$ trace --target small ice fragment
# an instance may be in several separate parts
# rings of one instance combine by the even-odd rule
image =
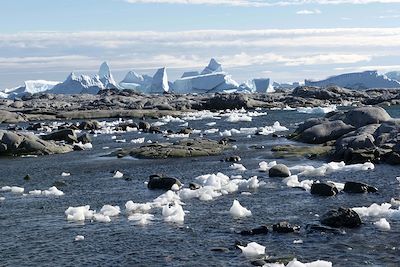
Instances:
[[[245,171],[247,170],[242,164],[234,163],[228,167],[231,169],[241,171]]]
[[[58,187],[52,186],[54,187],[51,187],[47,190],[42,191],[42,194],[46,196],[52,195],[57,196],[61,196],[65,194],[60,190],[56,188]]]
[[[112,136],[111,138],[112,140],[116,140],[117,136]]]
[[[111,221],[110,217],[102,214],[95,214],[94,213],[93,218],[94,221],[106,223],[111,222]]]
[[[242,251],[245,257],[250,257],[248,258],[255,257],[256,257],[260,255],[264,255],[265,253],[265,247],[255,242],[248,243],[246,247],[242,246],[238,246]]]
[[[120,214],[120,208],[119,206],[105,205],[101,208],[100,212],[102,215],[110,217],[116,216]]]
[[[116,143],[126,143],[126,139],[119,139],[114,141],[116,141]]]
[[[109,149],[111,147],[105,146],[101,148],[104,150]]]
[[[83,241],[85,239],[83,235],[77,235],[74,240],[77,241]]]
[[[381,219],[373,224],[379,229],[385,231],[389,231],[391,228],[389,223],[385,218],[381,218]]]
[[[42,194],[42,191],[40,190],[33,190],[28,192],[30,193],[28,194],[33,195],[37,195],[35,196],[40,195]]]
[[[113,178],[122,178],[124,174],[122,172],[118,171],[117,170],[114,174]]]
[[[251,211],[244,207],[238,202],[240,201],[234,200],[232,205],[230,209],[230,214],[236,219],[238,219],[244,217],[250,216],[252,215]]]
[[[66,177],[71,175],[71,174],[67,172],[63,172],[62,171],[61,176]]]
[[[143,138],[139,138],[131,140],[131,143],[140,144],[144,143],[145,139],[144,136]]]
[[[171,188],[172,191],[178,191],[180,189],[179,186],[180,185],[174,184]]]
[[[299,239],[300,240],[295,240],[294,239],[293,244],[303,244],[303,240]]]
[[[24,193],[24,188],[15,186],[12,186],[11,188],[11,192],[14,193]]]
[[[154,218],[154,215],[150,214],[146,214],[139,213],[131,215],[128,218],[129,221],[133,221],[138,225],[146,225],[150,223]]]
[[[0,201],[4,201],[5,199],[5,197],[0,197]]]

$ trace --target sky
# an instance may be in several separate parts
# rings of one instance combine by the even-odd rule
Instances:
[[[266,77],[279,82],[292,82],[307,79],[321,79],[335,74],[368,70],[377,70],[382,73],[400,69],[400,0],[2,0],[0,13],[0,89],[18,87],[26,80],[39,79],[62,81],[72,72],[94,75],[103,61],[107,61],[117,81],[122,79],[130,69],[140,73],[153,75],[157,68],[166,66],[170,81],[176,79],[185,71],[202,70],[212,57],[218,60],[226,71],[239,83],[252,78]]]

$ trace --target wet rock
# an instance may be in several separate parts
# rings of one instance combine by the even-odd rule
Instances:
[[[385,122],[390,120],[391,118],[390,116],[383,108],[375,106],[371,106],[369,107],[362,107],[356,108],[347,112],[345,116],[344,122],[351,125],[355,126],[357,128],[370,124],[375,124]]]
[[[192,134],[193,130],[192,128],[183,128],[185,129],[181,129],[181,130],[176,133],[178,134],[186,134],[184,135]]]
[[[248,230],[242,230],[239,234],[241,235],[248,236],[264,234],[267,234],[268,232],[269,231],[267,226],[264,225],[262,226]]]
[[[54,182],[53,185],[54,186],[58,188],[64,187],[67,186],[67,182],[63,180],[58,180]]]
[[[84,121],[79,124],[78,128],[81,130],[99,130],[101,127],[99,122],[95,120],[87,120],[89,121]]]
[[[345,208],[340,207],[340,208],[328,211],[327,213],[322,216],[320,220],[323,225],[327,225],[327,226],[339,228],[340,227],[353,228],[358,227],[362,224],[361,219],[357,213],[351,209]]]
[[[230,251],[228,248],[222,247],[214,247],[210,248],[210,251],[217,252],[226,253]]]
[[[31,179],[31,176],[28,174],[24,176],[24,180],[27,181]]]
[[[156,175],[158,174],[154,175],[151,175],[149,178],[148,185],[148,189],[153,190],[157,189],[164,190],[170,190],[172,186],[176,184],[176,185],[181,186],[181,182],[176,178],[170,177],[165,177],[161,175]]]
[[[82,146],[78,145],[74,145],[73,148],[74,151],[83,151],[84,149]]]
[[[310,193],[314,195],[325,196],[333,196],[337,194],[338,193],[338,189],[336,187],[333,183],[324,183],[326,182],[316,183],[314,182],[311,187],[311,189]]]
[[[347,193],[374,193],[378,191],[378,189],[372,186],[368,185],[364,183],[356,182],[346,182],[344,187],[343,191]]]
[[[196,183],[192,182],[190,183],[189,184],[189,189],[192,190],[196,190],[201,188],[201,185],[200,185]]]
[[[149,130],[151,126],[150,123],[149,123],[145,121],[140,121],[138,125],[139,126],[139,130],[146,131],[148,131]]]
[[[32,124],[27,127],[26,130],[31,131],[37,131],[43,127],[43,124],[41,123],[34,123],[36,124]]]
[[[291,173],[289,169],[286,165],[282,164],[278,164],[269,169],[269,177],[280,177],[285,178],[291,176]]]
[[[49,134],[45,135],[41,137],[44,140],[63,141],[64,141],[70,144],[74,143],[78,143],[77,137],[74,131],[70,129],[64,129],[62,130],[56,131]]]
[[[272,153],[273,151],[275,157],[284,158],[292,158],[305,157],[310,159],[321,158],[322,158],[329,155],[333,149],[333,147],[328,145],[322,146],[323,145],[304,146],[282,145],[280,146],[276,146],[271,149]]]
[[[302,142],[313,144],[321,144],[331,140],[335,140],[347,133],[351,132],[355,129],[353,126],[346,124],[343,121],[338,120],[334,121],[330,121],[324,122],[320,124],[315,125],[303,131],[296,139]]]
[[[259,259],[251,261],[251,264],[254,266],[263,266],[267,264],[268,263],[264,260],[262,259]]]
[[[229,162],[240,162],[241,160],[240,156],[236,156],[238,155],[234,156],[231,156],[225,159],[227,160],[224,161]]]
[[[83,144],[90,143],[92,142],[92,140],[89,134],[87,133],[82,134],[81,136],[79,136],[77,140]]]
[[[285,221],[284,221],[273,225],[273,231],[279,233],[290,233],[298,231],[300,228],[300,227],[296,225],[292,226],[292,225]]]
[[[149,133],[157,134],[162,133],[162,130],[161,132],[160,127],[156,126],[150,126],[150,128],[148,130]]]

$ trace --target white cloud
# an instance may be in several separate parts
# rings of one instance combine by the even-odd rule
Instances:
[[[310,10],[306,9],[304,10],[300,10],[296,12],[296,14],[301,15],[312,15],[319,14],[323,13],[318,9],[316,9]]]
[[[241,6],[253,7],[274,6],[283,6],[296,5],[315,4],[326,5],[349,4],[367,4],[376,3],[387,4],[400,3],[400,0],[122,0],[129,3],[159,4],[180,4],[203,5],[218,5]]]

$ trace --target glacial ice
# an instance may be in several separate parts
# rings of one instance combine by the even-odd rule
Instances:
[[[263,266],[266,267],[332,267],[332,262],[320,260],[315,261],[307,263],[303,263],[297,260],[298,259],[294,259],[287,264],[287,265],[279,263],[268,263]]]
[[[248,243],[246,246],[242,246],[238,245],[238,246],[241,250],[244,256],[250,258],[259,256],[265,254],[265,246],[263,246],[255,242],[250,242],[252,243]]]
[[[179,223],[183,223],[184,221],[185,213],[182,206],[179,203],[175,202],[172,204],[170,204],[163,206],[162,210],[162,214],[164,218],[165,221],[170,222]]]
[[[153,77],[152,82],[152,83],[149,89],[149,93],[154,94],[161,94],[169,92],[169,87],[168,78],[166,70],[166,68],[165,67],[157,70]]]
[[[250,216],[252,215],[251,211],[244,207],[238,202],[240,201],[234,200],[232,205],[229,211],[233,218],[237,219]]]
[[[83,241],[85,239],[83,235],[77,235],[74,239],[74,241]]]
[[[299,113],[316,114],[326,114],[330,112],[336,111],[337,107],[336,105],[328,105],[330,106],[322,107],[301,107],[297,108],[297,110]]]
[[[389,222],[384,218],[382,218],[378,221],[374,222],[374,225],[379,229],[385,231],[389,231],[391,228]]]
[[[154,215],[145,213],[137,213],[130,215],[128,218],[129,221],[134,221],[136,225],[140,225],[143,226],[149,224],[153,219],[154,221]]]
[[[113,217],[119,215],[121,211],[119,206],[105,205],[101,208],[100,213],[103,214],[105,216]]]

